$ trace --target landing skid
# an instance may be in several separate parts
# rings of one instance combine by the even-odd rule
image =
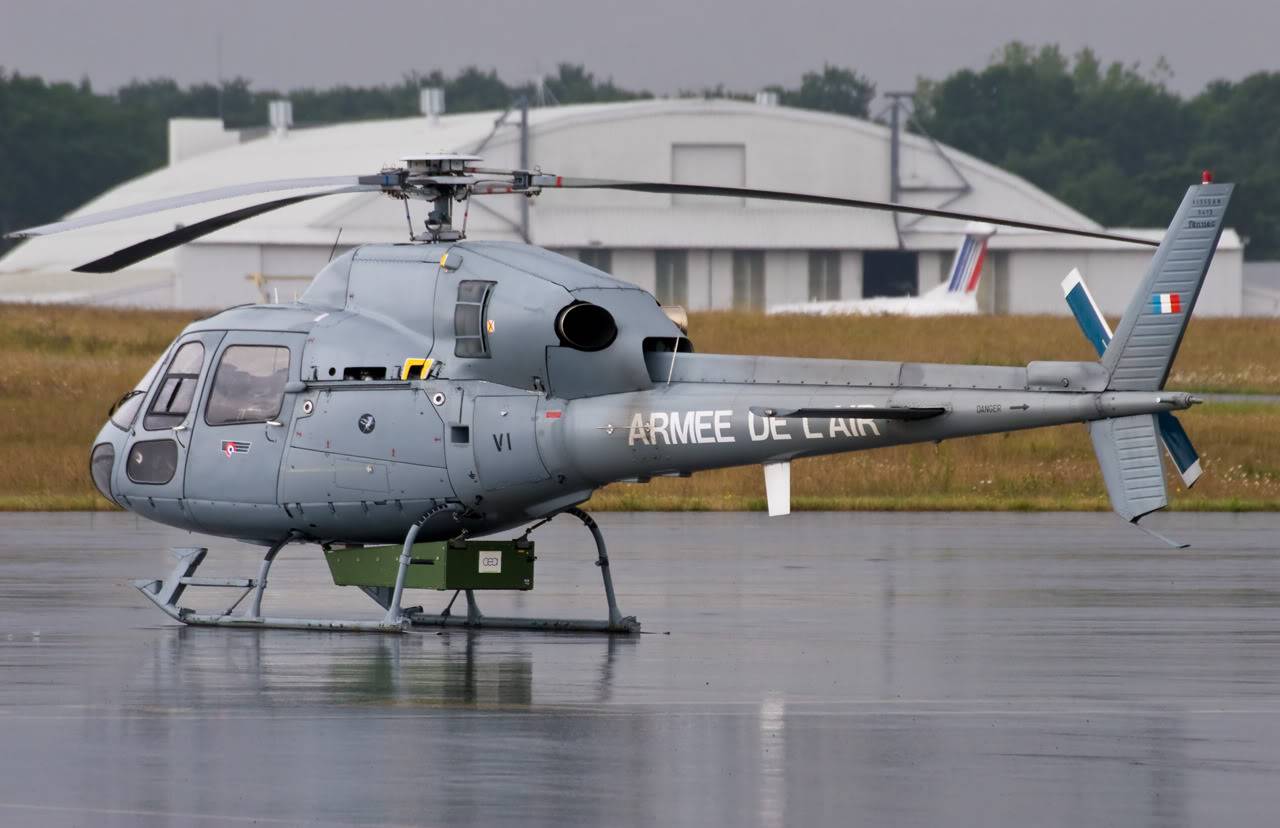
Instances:
[[[262,600],[271,566],[282,548],[296,538],[290,537],[276,543],[265,555],[256,578],[200,578],[195,574],[207,555],[207,548],[180,548],[172,550],[178,563],[164,580],[145,579],[132,582],[138,590],[171,618],[189,626],[392,633],[402,633],[411,627],[460,627],[494,629],[635,634],[641,626],[634,616],[622,616],[617,606],[604,539],[595,521],[581,509],[571,508],[564,512],[580,519],[591,533],[598,549],[596,565],[600,567],[608,608],[608,620],[500,617],[482,615],[473,590],[457,590],[441,614],[425,613],[421,607],[402,608],[401,604],[407,569],[412,561],[410,551],[422,525],[441,510],[429,512],[411,528],[406,538],[394,587],[360,587],[363,591],[388,612],[381,621],[274,617],[261,615]],[[224,611],[218,614],[202,613],[179,606],[178,602],[188,587],[239,589],[240,593]],[[467,610],[465,615],[452,615],[451,610],[459,595],[465,594]],[[236,611],[250,594],[251,599],[244,610],[236,615]],[[551,519],[546,518],[526,531],[525,536]]]
[[[154,604],[173,619],[191,626],[209,626],[249,628],[399,633],[405,631],[406,625],[389,625],[384,622],[312,619],[262,616],[260,612],[267,574],[276,556],[288,540],[272,546],[264,559],[257,578],[232,578],[224,579],[195,577],[195,573],[207,555],[207,548],[181,548],[172,550],[178,561],[172,572],[163,580],[134,580],[133,585]],[[187,587],[207,587],[241,589],[240,595],[220,614],[201,613],[177,605]],[[254,598],[242,614],[234,614],[236,609],[251,592]]]

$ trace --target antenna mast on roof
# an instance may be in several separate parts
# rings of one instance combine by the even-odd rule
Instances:
[[[532,82],[534,92],[533,97],[533,103],[534,107],[557,106],[561,105],[559,101],[547,86],[545,76],[538,74]]]
[[[914,92],[887,92],[884,96],[890,100],[888,108],[890,127],[890,202],[900,202],[903,194],[914,193],[938,193],[947,196],[936,208],[943,209],[970,192],[972,188],[968,181],[935,140],[914,117]],[[901,135],[904,127],[913,123],[923,137],[928,140],[935,154],[940,157],[957,179],[956,183],[937,185],[903,185],[901,171]],[[903,247],[902,232],[910,229],[922,219],[918,217],[901,227],[898,213],[893,213],[893,220],[899,248]]]

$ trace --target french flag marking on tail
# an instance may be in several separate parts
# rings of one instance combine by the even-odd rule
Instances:
[[[1156,314],[1176,314],[1181,312],[1182,308],[1181,296],[1177,293],[1161,293],[1152,295],[1152,312]]]

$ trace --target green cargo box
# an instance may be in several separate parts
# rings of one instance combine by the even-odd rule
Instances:
[[[533,541],[452,541],[415,544],[412,550],[412,561],[406,574],[405,588],[445,590],[532,590],[535,557]],[[335,583],[340,586],[394,587],[398,570],[401,545],[326,550],[325,556]]]

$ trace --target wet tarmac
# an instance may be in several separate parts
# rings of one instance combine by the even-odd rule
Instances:
[[[253,575],[258,553],[251,547],[187,535],[118,515],[0,515],[0,825],[222,825],[226,824],[1118,826],[1275,825],[1280,800],[1280,515],[1168,515],[1157,525],[1193,548],[1171,551],[1108,514],[800,514],[778,519],[736,514],[601,515],[623,611],[638,615],[647,633],[636,638],[454,630],[400,636],[178,628],[132,589],[128,580],[168,572],[167,546],[207,544],[213,549],[202,575]],[[575,521],[539,529],[538,590],[530,595],[483,598],[487,612],[601,616],[603,601],[588,536]],[[267,612],[378,618],[379,608],[355,590],[334,588],[314,547],[289,547],[273,572]]]

